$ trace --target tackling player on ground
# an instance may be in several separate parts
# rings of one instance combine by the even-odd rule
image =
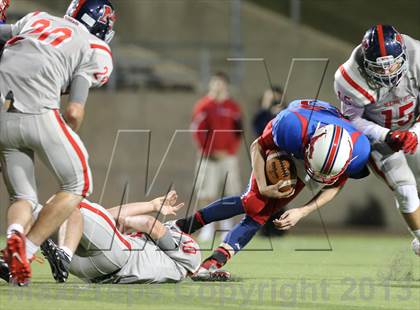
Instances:
[[[27,15],[14,24],[0,26],[0,40],[6,41],[0,64],[0,88],[2,107],[0,115],[0,154],[4,180],[12,203],[8,211],[7,246],[5,257],[11,270],[12,282],[21,285],[26,285],[31,277],[30,261],[41,243],[52,234],[77,207],[83,198],[89,195],[92,190],[92,181],[87,152],[76,132],[81,125],[84,115],[84,107],[90,87],[99,87],[107,82],[112,71],[112,58],[108,43],[114,34],[112,29],[115,18],[113,7],[108,0],[73,0],[64,18],[56,17],[44,12],[34,12]],[[53,199],[47,203],[40,213],[38,218],[30,230],[25,230],[25,225],[32,216],[33,211],[39,207],[34,169],[34,160],[35,152],[59,180],[60,188]],[[69,92],[69,102],[62,117],[60,113],[60,95]]]
[[[209,223],[221,220],[245,213],[243,220],[228,233],[223,242],[202,264],[199,270],[192,278],[198,280],[224,280],[229,278],[229,273],[219,270],[232,256],[242,250],[266,221],[281,208],[285,206],[298,195],[306,185],[315,195],[307,204],[302,207],[288,210],[278,219],[273,222],[278,229],[288,229],[292,227],[302,218],[317,209],[323,206],[334,198],[343,186],[348,178],[362,178],[368,174],[366,164],[369,158],[370,148],[368,139],[351,125],[341,114],[337,109],[328,103],[314,100],[297,100],[292,103],[267,125],[263,133],[251,146],[252,172],[250,184],[246,192],[240,197],[226,197],[213,203],[191,216],[177,221],[177,225],[186,233],[192,233]],[[265,170],[265,157],[270,150],[279,150],[293,156],[298,178],[295,188],[286,193],[278,190],[284,185],[282,180],[273,185],[267,185]]]
[[[418,190],[420,185],[420,151],[418,147],[418,140],[420,136],[419,110],[420,78],[420,42],[406,35],[399,33],[394,27],[387,25],[377,25],[372,27],[366,32],[361,44],[354,49],[350,57],[344,64],[340,66],[335,75],[335,91],[342,104],[342,113],[349,118],[355,127],[362,132],[370,139],[372,146],[372,166],[377,174],[382,178],[394,193],[400,211],[408,226],[415,237],[412,243],[413,251],[420,256],[420,214]]]
[[[73,220],[71,224],[81,228],[81,239],[79,244],[74,227],[61,230],[64,234],[61,239],[59,248],[50,238],[41,245],[42,252],[49,261],[53,276],[57,282],[65,282],[69,276],[69,272],[86,282],[123,284],[136,283],[153,283],[176,282],[180,281],[192,274],[199,268],[201,260],[201,253],[197,243],[188,235],[182,233],[173,221],[163,224],[154,217],[146,214],[151,213],[157,213],[165,216],[176,215],[177,211],[185,205],[183,203],[177,204],[177,195],[175,191],[170,191],[166,196],[160,197],[148,202],[139,202],[127,204],[108,209],[84,199],[79,207],[83,218],[78,223]],[[9,278],[7,266],[0,271],[0,277],[8,282]]]

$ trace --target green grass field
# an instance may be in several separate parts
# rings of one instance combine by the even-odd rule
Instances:
[[[48,264],[33,264],[34,273],[32,286],[25,288],[13,288],[4,283],[0,283],[0,309],[53,309],[57,310],[66,309],[210,309],[279,309],[283,308],[292,309],[420,309],[420,259],[410,251],[410,237],[372,236],[366,235],[353,236],[331,236],[333,251],[295,251],[295,249],[311,249],[328,247],[325,238],[312,236],[289,236],[272,239],[273,250],[269,250],[270,246],[268,239],[257,238],[249,245],[249,250],[240,254],[231,261],[227,268],[235,277],[234,282],[216,283],[199,283],[188,280],[178,284],[150,285],[87,285],[72,277],[66,285],[58,285],[52,282]]]

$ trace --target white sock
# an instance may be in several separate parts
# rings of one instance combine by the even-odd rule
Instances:
[[[34,244],[31,240],[27,239],[26,240],[26,251],[27,259],[30,260],[35,254],[38,251],[39,247],[38,245]]]
[[[19,232],[23,234],[24,233],[24,229],[22,225],[18,224],[11,224],[7,229],[7,233],[6,231],[7,237],[10,237],[13,232],[14,231],[15,231]]]
[[[67,247],[63,246],[61,247],[60,247],[65,253],[68,257],[70,260],[71,260],[73,256],[73,252]]]
[[[412,231],[415,237],[420,241],[420,229],[417,230],[413,231]]]

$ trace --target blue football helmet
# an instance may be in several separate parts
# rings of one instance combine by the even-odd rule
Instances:
[[[108,43],[111,41],[114,35],[113,26],[116,19],[114,7],[109,0],[73,0],[67,10],[66,15],[75,19],[85,26],[86,26],[89,32]]]
[[[406,48],[401,35],[393,26],[379,24],[370,28],[365,34],[362,43],[362,50],[364,58],[363,65],[364,65],[364,69],[369,78],[377,85],[381,87],[392,87],[398,85],[407,70],[407,63]]]

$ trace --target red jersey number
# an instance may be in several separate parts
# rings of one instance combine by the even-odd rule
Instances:
[[[396,116],[398,120],[397,122],[398,126],[404,126],[410,122],[411,122],[414,116],[414,111],[408,112],[413,106],[415,102],[410,102],[400,107],[399,108],[398,115]],[[392,109],[388,109],[381,112],[382,115],[384,115],[385,121],[384,121],[386,129],[387,128],[391,128],[392,126],[392,121],[394,117]]]
[[[32,23],[31,28],[35,28],[28,33],[31,35],[38,35],[38,41],[45,42],[55,47],[59,46],[66,41],[70,40],[73,33],[72,29],[65,27],[59,27],[51,28],[51,21],[47,19],[39,19]]]

